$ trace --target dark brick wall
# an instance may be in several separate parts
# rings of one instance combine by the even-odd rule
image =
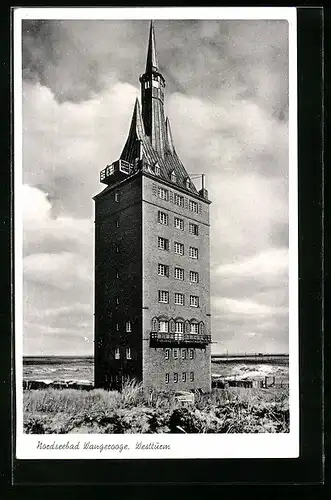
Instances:
[[[97,387],[120,387],[122,376],[142,380],[146,389],[173,390],[201,389],[208,392],[211,388],[211,356],[210,345],[183,345],[180,349],[175,345],[150,346],[150,335],[152,328],[152,318],[163,315],[169,319],[179,318],[204,322],[204,332],[210,335],[209,220],[209,205],[201,200],[198,214],[188,210],[189,195],[185,196],[184,208],[173,204],[173,195],[177,188],[169,188],[169,201],[163,201],[157,195],[159,180],[140,174],[115,185],[104,194],[100,193],[96,198],[95,251],[95,383]],[[157,236],[169,238],[170,246],[169,251],[157,250]],[[158,289],[169,290],[170,304],[158,303]],[[158,276],[158,263],[169,265],[170,271],[169,277]],[[184,281],[174,279],[174,266],[184,267],[185,275]],[[158,224],[158,213],[160,209],[168,214],[168,226]],[[185,306],[174,305],[174,292],[184,293]],[[199,284],[189,283],[189,270],[199,271]],[[174,250],[174,241],[184,243],[184,256],[176,255]],[[190,221],[199,225],[199,236],[192,236],[188,230]],[[184,232],[174,227],[174,216],[184,218]],[[189,295],[199,295],[200,303],[198,308],[190,307]],[[199,256],[197,260],[189,258],[189,245],[198,248]],[[125,323],[129,320],[132,325],[132,332],[125,332]],[[131,360],[126,360],[125,351],[128,346],[131,350]],[[120,348],[120,360],[115,359],[115,348]],[[115,191],[119,193],[119,202],[115,201]],[[178,382],[174,381],[174,373],[178,374]],[[173,353],[178,348],[178,359]],[[182,359],[182,348],[187,355]],[[189,358],[191,348],[193,353],[193,359]],[[170,350],[166,360],[166,349]],[[187,380],[183,382],[183,371]],[[195,380],[190,380],[193,372]],[[169,382],[165,380],[169,373]]]
[[[141,299],[142,279],[142,222],[141,199],[141,176],[136,176],[116,185],[104,195],[100,194],[95,200],[95,382],[96,386],[118,386],[123,376],[142,380],[142,348],[141,341],[142,319],[142,303]],[[127,333],[125,327],[126,321],[130,321],[132,325],[132,331]],[[114,359],[115,348],[120,348],[120,360]],[[131,360],[126,359],[126,347],[131,349]],[[115,191],[119,192],[119,201],[115,202]]]
[[[161,200],[157,194],[158,180],[143,176],[143,335],[143,374],[144,386],[159,388],[166,390],[182,390],[194,388],[209,391],[211,386],[210,344],[203,348],[194,348],[194,359],[176,360],[170,355],[169,360],[165,360],[165,350],[166,346],[158,348],[150,347],[150,334],[153,317],[163,315],[169,318],[182,318],[186,320],[196,319],[198,322],[203,321],[205,326],[205,333],[210,334],[210,280],[209,269],[210,265],[209,234],[209,205],[203,201],[199,202],[201,210],[196,214],[188,209],[189,196],[185,196],[184,207],[179,207],[173,203],[173,195],[176,190],[169,187],[169,201]],[[158,250],[157,241],[158,235],[169,239],[170,245],[169,251]],[[158,289],[169,290],[169,304],[158,303]],[[170,273],[169,277],[158,276],[157,271],[158,263],[169,265]],[[184,268],[185,274],[184,281],[174,280],[174,266]],[[160,209],[168,214],[168,226],[160,224],[156,221]],[[174,292],[184,293],[185,297],[185,305],[179,306],[174,304]],[[189,307],[189,295],[198,295],[200,299],[200,308]],[[189,234],[188,227],[190,221],[199,225],[199,237]],[[175,240],[184,244],[184,256],[174,254],[174,244]],[[189,283],[189,270],[199,271],[199,284]],[[174,219],[175,215],[184,219],[184,231],[174,228]],[[199,255],[198,260],[191,259],[188,252],[190,246],[198,247]],[[187,372],[187,381],[182,383],[182,372]],[[189,382],[190,371],[194,371],[194,382]],[[179,378],[177,384],[173,380],[173,373],[178,373]],[[169,383],[165,382],[166,373],[169,373]]]

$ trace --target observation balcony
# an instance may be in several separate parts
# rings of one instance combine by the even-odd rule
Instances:
[[[124,179],[126,177],[134,172],[134,166],[127,161],[120,159],[107,166],[100,172],[100,182],[109,185]]]
[[[211,335],[203,334],[179,333],[157,332],[150,332],[150,344],[153,345],[167,344],[186,345],[206,345],[211,343]]]

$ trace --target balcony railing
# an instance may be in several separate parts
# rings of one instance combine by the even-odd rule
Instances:
[[[109,165],[107,165],[100,173],[100,181],[107,184],[110,179],[114,174],[118,173],[122,173],[128,175],[132,173],[133,173],[133,165],[132,165],[128,162],[124,160],[121,159]]]
[[[153,332],[150,332],[150,342],[156,344],[196,344],[205,345],[211,343],[211,335],[203,334],[179,333],[154,332]]]

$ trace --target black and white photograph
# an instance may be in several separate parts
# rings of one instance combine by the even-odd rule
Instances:
[[[116,9],[24,8],[16,10],[14,54],[15,146],[15,358],[17,417],[17,458],[231,458],[298,457],[298,377],[296,75],[296,14],[294,8],[156,8]]]

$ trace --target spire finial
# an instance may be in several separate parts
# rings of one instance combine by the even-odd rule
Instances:
[[[156,71],[158,70],[158,63],[156,51],[155,40],[154,27],[154,23],[152,20],[150,23],[149,41],[148,44],[148,48],[146,66],[146,73],[152,72],[153,70]]]

